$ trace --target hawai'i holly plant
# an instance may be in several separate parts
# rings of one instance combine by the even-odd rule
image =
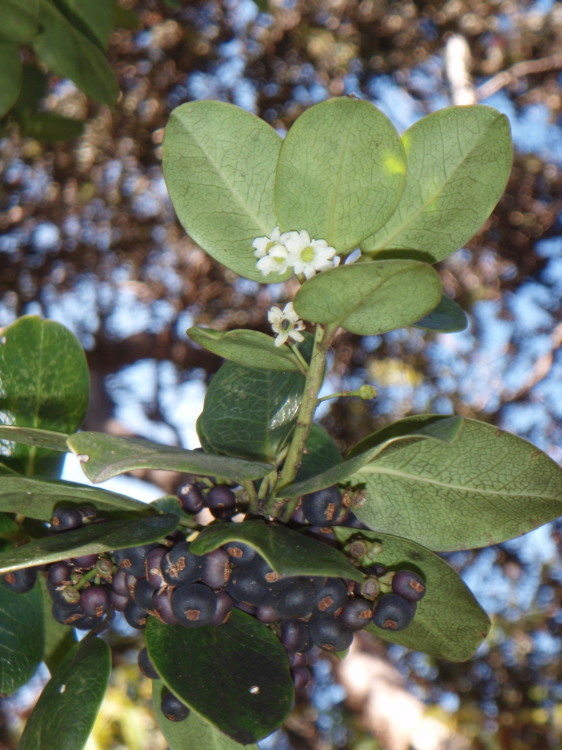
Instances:
[[[307,689],[311,662],[321,650],[345,652],[357,630],[451,661],[468,660],[488,633],[489,619],[458,575],[436,552],[486,546],[520,535],[562,514],[562,471],[549,457],[528,443],[489,424],[452,415],[415,415],[372,433],[343,457],[326,431],[314,421],[330,347],[341,330],[369,336],[408,326],[447,333],[464,329],[467,316],[443,292],[434,264],[464,244],[482,225],[503,192],[510,170],[512,151],[507,118],[485,106],[451,107],[425,117],[400,136],[384,115],[367,101],[344,97],[317,104],[300,116],[283,139],[261,119],[229,104],[205,100],[182,105],[172,113],[164,141],[164,172],[173,205],[187,232],[212,258],[257,283],[279,283],[296,276],[298,291],[268,311],[273,335],[249,330],[222,331],[195,326],[187,331],[193,342],[227,359],[211,381],[197,426],[202,449],[191,450],[78,430],[88,403],[88,375],[83,352],[71,333],[58,323],[25,316],[3,331],[0,346],[0,526],[1,617],[0,645],[13,656],[0,666],[0,690],[8,694],[26,682],[43,659],[53,674],[27,723],[21,747],[84,747],[109,677],[109,650],[103,635],[117,611],[145,636],[138,667],[154,682],[154,711],[171,748],[251,745],[280,726],[291,710],[295,690]],[[94,484],[138,468],[169,470],[185,475],[176,495],[147,505]],[[92,487],[58,479],[64,451],[75,452]],[[366,383],[354,395],[374,399],[375,387]],[[200,512],[205,506],[215,520],[202,526]],[[78,643],[75,629],[90,631]],[[80,721],[64,721],[70,710]]]

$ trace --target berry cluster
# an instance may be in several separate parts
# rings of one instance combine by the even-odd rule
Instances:
[[[202,556],[194,554],[185,535],[177,529],[160,543],[152,543],[100,555],[95,554],[72,558],[45,566],[47,587],[53,601],[52,614],[58,622],[81,629],[103,628],[115,611],[122,612],[127,623],[134,628],[143,629],[149,616],[157,617],[162,623],[192,628],[208,625],[219,626],[227,621],[233,608],[241,609],[268,625],[277,635],[287,652],[296,688],[303,689],[310,681],[308,653],[314,646],[330,651],[346,650],[351,644],[355,632],[374,622],[378,627],[398,631],[408,626],[414,617],[417,603],[425,593],[424,582],[415,572],[408,570],[389,571],[379,563],[365,564],[366,546],[361,540],[346,547],[366,576],[361,584],[337,578],[298,576],[281,578],[254,548],[240,541],[230,542]],[[303,496],[292,522],[305,523],[307,530],[330,544],[335,542],[330,526],[341,523],[347,513],[340,490],[336,486]],[[207,506],[216,519],[229,520],[237,513],[236,494],[225,485],[214,486],[205,493],[196,484],[186,484],[178,490],[178,500],[183,510],[193,515]],[[100,523],[94,507],[57,507],[51,522],[52,533],[59,533],[90,523]],[[37,574],[37,568],[26,568],[5,574],[3,582],[14,591],[23,592],[33,588]],[[189,709],[170,693],[164,693],[161,712],[177,722],[187,717]],[[147,677],[159,677],[144,648],[139,655],[139,667]]]

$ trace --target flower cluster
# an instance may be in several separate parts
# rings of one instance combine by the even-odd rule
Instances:
[[[258,259],[257,267],[265,276],[272,273],[283,274],[291,267],[296,274],[302,274],[308,279],[312,278],[316,273],[339,265],[340,259],[336,254],[336,250],[323,239],[311,239],[309,234],[306,230],[292,231],[281,233],[279,227],[275,227],[269,237],[260,237],[253,240],[254,254]]]

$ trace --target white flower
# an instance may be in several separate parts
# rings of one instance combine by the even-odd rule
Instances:
[[[271,308],[268,313],[268,319],[276,336],[275,341],[275,346],[281,346],[290,338],[297,342],[301,342],[305,339],[299,331],[304,330],[305,326],[302,320],[299,319],[291,301],[284,306],[283,310],[275,306]]]
[[[281,237],[282,237],[279,226],[276,226],[272,231],[270,237],[265,236],[256,238],[252,243],[252,245],[255,249],[254,254],[257,258],[261,258],[267,255],[270,251],[273,248],[277,245],[282,243]]]
[[[285,246],[276,242],[257,262],[257,268],[265,275],[272,273],[284,274],[289,266],[289,254]]]
[[[289,253],[288,265],[293,267],[295,273],[302,274],[308,279],[312,278],[316,273],[338,265],[341,258],[335,255],[336,249],[330,246],[322,239],[311,239],[309,234],[305,229],[299,232],[294,231],[283,234],[283,242]]]

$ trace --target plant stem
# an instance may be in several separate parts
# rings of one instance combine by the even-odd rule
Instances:
[[[317,398],[324,379],[326,356],[338,325],[327,326],[317,325],[313,350],[306,378],[303,397],[291,443],[284,464],[272,493],[265,507],[267,513],[273,517],[278,517],[282,512],[284,516],[289,509],[295,506],[299,499],[293,498],[282,499],[274,497],[279,490],[291,483],[295,478],[300,467],[317,405]]]
[[[306,376],[309,366],[308,364],[300,352],[296,344],[291,344],[290,347],[298,361],[301,366],[300,369],[301,373]]]

